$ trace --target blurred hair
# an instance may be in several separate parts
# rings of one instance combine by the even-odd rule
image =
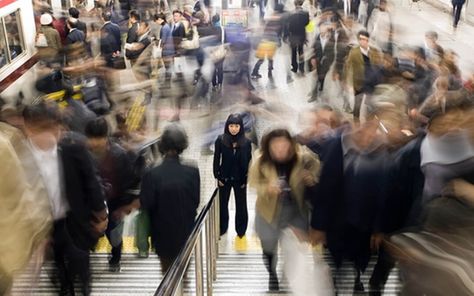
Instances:
[[[174,15],[175,13],[179,13],[180,15],[184,15],[183,14],[180,10],[173,10],[172,14]]]
[[[48,104],[44,102],[34,105],[29,105],[24,108],[23,112],[23,116],[25,124],[26,125],[37,127],[43,127],[47,128],[56,125],[61,124],[61,116],[58,108],[56,104]]]
[[[304,0],[295,0],[294,3],[294,5],[298,7],[298,6],[302,6],[304,2]]]
[[[425,37],[435,40],[439,39],[438,38],[438,36],[437,32],[433,31],[428,31],[425,33]]]
[[[89,121],[86,125],[85,130],[85,135],[89,138],[104,138],[108,136],[109,128],[108,129],[108,124],[105,118],[103,117],[99,117]]]
[[[158,148],[161,154],[166,154],[167,152],[174,151],[179,155],[188,147],[188,138],[186,133],[184,129],[181,125],[176,124],[172,124],[167,126],[164,131],[158,143]]]
[[[102,13],[101,15],[104,21],[111,21],[112,17],[112,12],[108,10],[103,12]]]
[[[134,20],[140,21],[141,17],[140,19],[140,13],[139,15],[138,11],[134,10],[131,10],[129,13],[129,15],[130,17],[136,19]]]
[[[156,20],[161,19],[164,21],[165,24],[167,22],[166,17],[167,16],[163,13],[157,13],[159,14],[155,14],[154,17],[154,21],[158,21]]]
[[[293,153],[294,155],[296,148],[296,142],[287,129],[274,129],[263,136],[261,142],[261,151],[262,155],[261,159],[262,163],[271,163],[273,162],[270,151],[270,144],[273,139],[280,137],[282,137],[286,139],[290,142],[292,147]]]
[[[369,32],[368,32],[365,30],[360,30],[357,35],[357,37],[361,36],[361,35],[366,37],[369,38],[370,38],[370,36]]]
[[[78,9],[74,7],[70,7],[68,11],[70,16],[77,19],[78,17],[79,19],[79,14],[80,14]]]

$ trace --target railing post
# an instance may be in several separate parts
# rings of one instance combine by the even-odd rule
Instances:
[[[213,226],[212,222],[213,218],[211,214],[206,221],[205,227],[206,237],[206,261],[207,283],[207,296],[211,296],[213,292],[213,255],[214,251],[213,250],[213,246],[214,244],[212,238]]]
[[[215,202],[214,206],[212,208],[214,209],[213,216],[212,214],[215,224],[214,222],[215,228],[214,226],[213,241],[214,245],[213,260],[213,280],[215,281],[217,278],[217,272],[216,267],[217,263],[217,259],[219,252],[220,227],[220,205],[219,192],[218,192],[214,202]]]
[[[202,254],[203,256],[202,247],[202,231],[201,231],[197,238],[197,239],[194,257],[195,261],[195,273],[196,291],[196,295],[198,296],[202,296],[204,295],[203,288],[203,261]]]

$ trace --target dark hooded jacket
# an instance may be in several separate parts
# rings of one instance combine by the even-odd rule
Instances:
[[[213,167],[214,177],[223,183],[236,182],[242,185],[247,183],[247,179],[248,169],[251,158],[251,141],[245,137],[244,127],[242,117],[240,114],[231,114],[226,121],[224,133],[218,137],[215,143]],[[238,134],[234,136],[229,133],[229,124],[239,124],[241,128]]]

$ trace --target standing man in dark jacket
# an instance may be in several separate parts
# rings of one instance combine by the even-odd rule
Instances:
[[[297,73],[298,69],[301,74],[304,74],[304,46],[306,42],[306,31],[305,27],[309,24],[309,13],[302,8],[304,0],[295,0],[295,11],[288,16],[287,33],[288,41],[291,48],[291,60],[292,72]]]
[[[229,216],[228,209],[228,205],[231,189],[233,188],[234,192],[236,208],[235,226],[238,237],[243,238],[247,229],[248,217],[246,198],[246,189],[248,169],[251,158],[251,141],[245,137],[244,127],[242,118],[239,113],[229,115],[225,125],[224,134],[220,135],[215,142],[215,146],[213,166],[214,176],[218,182],[220,203],[220,235],[227,233]]]
[[[89,250],[94,247],[98,239],[106,229],[108,213],[101,187],[97,177],[95,168],[91,157],[84,146],[73,142],[65,143],[58,143],[60,132],[60,122],[57,108],[42,103],[40,104],[26,107],[23,113],[24,117],[27,149],[26,154],[31,160],[29,165],[36,169],[36,173],[43,181],[45,189],[50,200],[52,213],[54,221],[53,240],[54,258],[58,271],[59,280],[61,285],[61,295],[74,294],[74,276],[79,276],[83,295],[90,295],[90,283]]]
[[[113,37],[114,44],[111,44],[111,49],[115,52],[120,52],[121,48],[121,38],[120,27],[116,24],[112,22],[111,21],[112,17],[112,13],[108,11],[102,13],[102,19],[104,22],[102,29],[104,30]]]
[[[161,137],[159,144],[159,149],[164,158],[162,163],[144,175],[142,182],[140,201],[143,210],[148,213],[151,221],[151,231],[152,243],[160,260],[163,274],[169,269],[185,244],[193,228],[197,208],[200,201],[200,176],[198,168],[181,163],[179,156],[188,145],[188,140],[185,132],[179,125],[171,125],[166,128]]]
[[[140,21],[140,17],[139,13],[135,10],[131,10],[129,14],[129,25],[130,23],[129,29],[127,34],[126,43],[129,44],[133,43],[138,41],[138,33],[137,33]]]

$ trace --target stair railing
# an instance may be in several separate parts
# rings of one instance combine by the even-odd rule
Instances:
[[[196,219],[195,225],[185,245],[172,265],[163,278],[159,286],[154,295],[157,296],[167,296],[182,295],[183,279],[192,256],[194,253],[195,269],[196,295],[200,296],[204,295],[204,256],[206,264],[206,292],[208,296],[212,295],[213,291],[213,283],[216,279],[216,263],[218,254],[219,226],[219,199],[215,196],[219,195],[216,187],[209,201],[199,214]],[[205,252],[203,252],[203,244],[204,242]]]

